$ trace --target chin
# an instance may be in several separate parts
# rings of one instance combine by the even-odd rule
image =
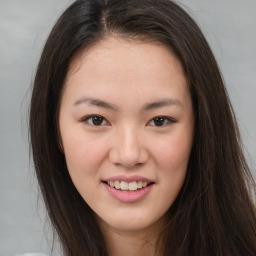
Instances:
[[[100,218],[98,219],[99,223],[109,230],[113,230],[117,232],[136,232],[141,232],[142,230],[143,233],[148,230],[152,230],[156,228],[158,230],[160,226],[164,223],[163,220],[164,218],[162,217],[154,219],[155,218],[148,218],[145,216],[134,216],[131,214],[127,213],[120,216],[113,216],[110,218],[104,220]]]

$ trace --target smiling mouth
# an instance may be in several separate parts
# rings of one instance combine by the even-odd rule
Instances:
[[[104,183],[113,188],[118,189],[116,190],[127,191],[137,191],[142,189],[152,184],[153,184],[153,182],[139,181],[125,182],[127,181],[121,181],[115,180],[117,181],[104,181]]]

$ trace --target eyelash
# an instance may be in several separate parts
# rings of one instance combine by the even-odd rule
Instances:
[[[93,126],[98,126],[110,125],[110,124],[103,116],[99,115],[90,115],[81,119],[81,122],[85,122],[88,123]],[[152,122],[156,121],[158,118],[158,121],[164,121],[164,124],[162,125],[153,125],[151,126],[160,127],[164,127],[169,124],[176,123],[177,121],[172,118],[165,116],[157,116],[153,118],[146,124],[148,125]],[[93,122],[93,118],[99,118],[101,123],[98,125],[97,125],[94,123]],[[92,121],[89,121],[90,120]]]
[[[164,120],[164,124],[159,126],[158,125],[154,125],[152,126],[159,127],[165,127],[166,125],[176,123],[177,121],[172,118],[165,116],[157,116],[153,118],[146,124],[150,124],[152,122],[157,121],[155,120],[160,119]]]
[[[81,119],[82,122],[84,122],[88,123],[93,126],[98,126],[109,125],[109,123],[103,116],[99,115],[91,115],[87,116]],[[97,125],[96,125],[92,123],[93,121],[92,119],[94,118],[99,118],[103,120],[103,122],[106,122],[102,125],[103,124]],[[92,122],[89,121],[91,118]]]

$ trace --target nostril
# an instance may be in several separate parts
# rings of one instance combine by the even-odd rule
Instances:
[[[109,152],[109,158],[110,160],[113,164],[122,166],[126,168],[130,168],[135,166],[138,165],[140,166],[147,162],[149,156],[144,144],[136,140],[136,142],[134,138],[130,138],[130,140],[127,138],[117,143],[113,143],[113,146]]]

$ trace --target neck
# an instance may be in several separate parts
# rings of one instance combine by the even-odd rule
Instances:
[[[111,256],[121,256],[119,255],[126,256],[134,255],[143,256],[155,256],[155,250],[156,242],[151,239],[146,238],[146,239],[141,237],[137,235],[133,235],[125,233],[123,233],[117,232],[119,233],[114,233],[110,236],[108,237],[107,242],[109,247],[110,253]]]
[[[125,231],[115,230],[104,224],[103,226],[101,225],[103,229],[103,233],[106,239],[107,245],[109,249],[109,256],[129,256],[133,255],[140,256],[161,256],[160,252],[157,252],[156,248],[158,239],[160,234],[159,230],[161,230],[159,226],[154,226],[150,227],[145,230],[135,231]]]

